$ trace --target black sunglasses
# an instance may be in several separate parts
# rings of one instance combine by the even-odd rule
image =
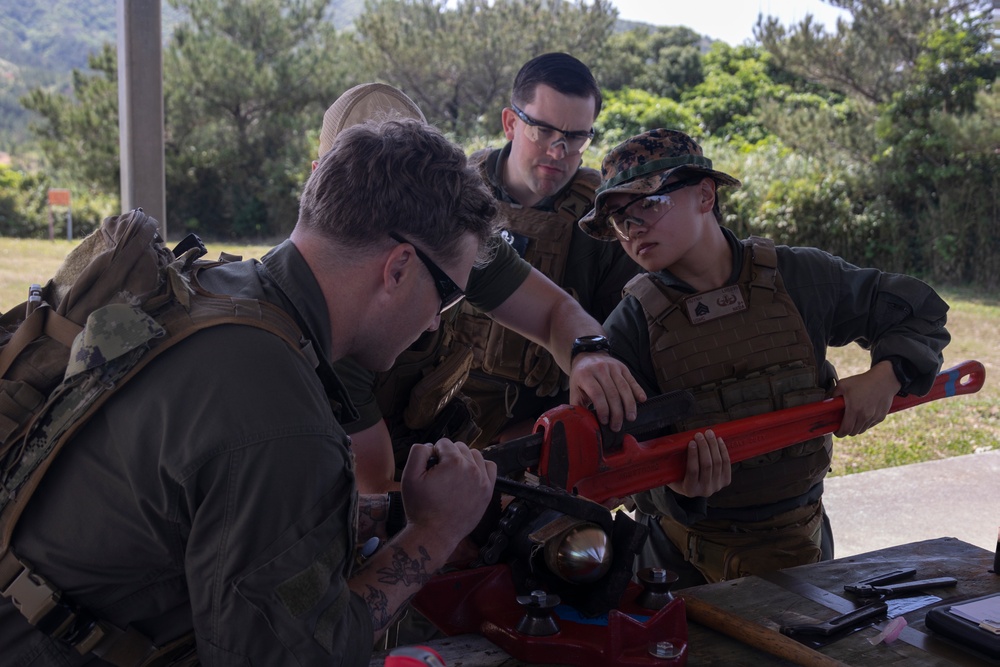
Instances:
[[[521,121],[527,125],[530,131],[526,132],[526,136],[533,142],[548,149],[560,141],[564,143],[567,154],[582,153],[591,143],[595,135],[593,128],[586,131],[565,131],[543,122],[534,119],[529,116],[515,104],[511,101],[511,108]],[[555,138],[557,134],[562,136],[558,139]]]
[[[411,245],[416,255],[427,269],[433,280],[441,301],[440,314],[444,312],[464,299],[465,293],[437,264],[416,245],[394,232],[390,232],[389,236],[397,242]]]

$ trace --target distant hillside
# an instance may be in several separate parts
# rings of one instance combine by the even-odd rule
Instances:
[[[116,2],[69,0],[17,0],[0,5],[0,58],[17,66],[45,70],[67,69],[86,66],[86,54],[95,50],[110,36],[114,39]]]
[[[117,0],[12,0],[0,4],[0,59],[17,66],[53,71],[68,71],[86,66],[88,54],[99,49],[104,42],[115,42]],[[331,0],[330,17],[338,28],[348,27],[363,9],[363,0]],[[176,24],[183,19],[183,14],[163,0],[161,9],[164,38],[166,40]]]
[[[654,29],[658,27],[652,24],[644,22],[618,19],[615,24],[613,30],[616,33],[622,33],[641,28]],[[710,50],[713,43],[718,40],[702,35],[698,43],[699,48],[702,54],[706,53]]]
[[[8,150],[28,139],[27,126],[33,115],[20,106],[18,99],[31,89],[40,87],[69,92],[72,69],[86,69],[88,55],[100,50],[103,43],[115,41],[117,3],[113,0],[14,0],[0,3],[0,151]],[[166,35],[181,17],[164,1],[163,21]]]
[[[11,150],[30,141],[28,127],[32,114],[21,107],[17,100],[31,89],[40,87],[69,93],[72,69],[86,69],[88,55],[97,52],[105,42],[115,43],[117,0],[5,0],[0,3],[0,152],[16,152]],[[328,16],[338,29],[348,28],[364,9],[364,0],[331,0]],[[184,19],[183,14],[172,7],[167,0],[162,0],[162,26],[165,44],[176,25]],[[632,22],[620,22],[618,29],[630,29],[644,24]]]
[[[115,43],[117,0],[4,0],[0,5],[0,153],[30,140],[27,128],[33,114],[20,107],[18,99],[31,89],[40,87],[69,92],[72,69],[86,69],[88,55],[97,52],[105,42]],[[330,20],[340,29],[350,25],[363,10],[365,0],[332,0],[329,13]],[[162,25],[165,44],[176,25],[184,19],[183,14],[162,0]]]

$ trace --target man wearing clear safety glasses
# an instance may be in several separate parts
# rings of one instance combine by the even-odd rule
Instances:
[[[601,322],[619,302],[622,288],[639,270],[620,248],[594,241],[577,227],[578,219],[593,206],[594,192],[601,179],[596,170],[581,167],[584,153],[594,139],[594,122],[601,108],[601,91],[585,64],[565,53],[549,53],[534,58],[523,66],[515,78],[509,106],[501,112],[501,125],[508,143],[502,148],[481,150],[470,157],[501,204],[501,236],[528,262],[577,299],[589,314]],[[502,326],[468,304],[463,304],[456,326],[458,340],[474,349],[476,364],[463,389],[482,411],[477,422],[484,432],[474,444],[485,445],[506,428],[503,438],[518,435],[530,427],[542,412],[567,401],[567,378],[546,350]],[[574,350],[589,352],[607,349],[603,337],[587,336]]]
[[[510,108],[525,125],[524,134],[530,141],[540,147],[544,147],[547,151],[561,148],[567,156],[581,155],[591,143],[595,133],[593,129],[585,131],[561,130],[541,121],[535,120],[529,116],[512,101]]]

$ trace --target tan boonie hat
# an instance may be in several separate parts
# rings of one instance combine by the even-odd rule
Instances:
[[[320,138],[319,158],[330,150],[338,134],[346,128],[370,120],[379,120],[394,116],[413,119],[426,122],[424,115],[413,101],[400,90],[383,83],[364,83],[356,86],[344,92],[325,112]]]
[[[711,177],[720,185],[741,186],[740,181],[724,173],[712,169],[712,161],[704,157],[701,147],[689,136],[680,131],[664,129],[656,129],[630,138],[610,151],[603,161],[601,170],[602,182],[596,191],[595,207],[579,221],[580,228],[590,236],[607,241],[618,240],[608,220],[609,211],[604,203],[611,193],[652,194],[664,186],[669,177],[680,169],[699,172]]]

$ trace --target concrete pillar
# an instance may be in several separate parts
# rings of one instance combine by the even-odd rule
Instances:
[[[166,223],[162,68],[161,0],[117,0],[117,40],[122,210],[126,211],[139,207],[159,221],[162,236],[166,239]]]

